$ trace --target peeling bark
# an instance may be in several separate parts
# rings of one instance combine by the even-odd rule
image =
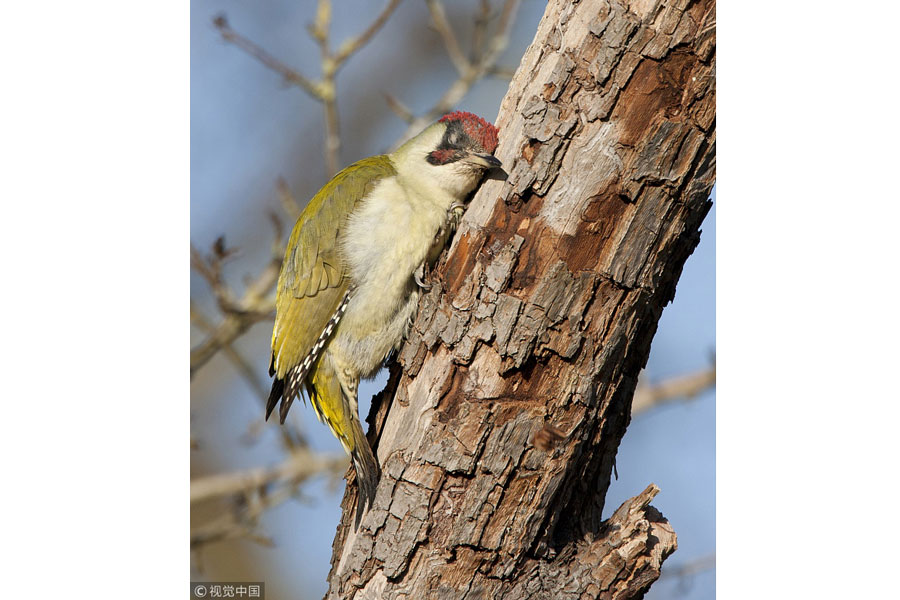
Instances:
[[[715,41],[713,0],[617,1],[551,2],[502,104],[497,124],[502,136],[497,154],[510,173],[507,181],[487,181],[470,204],[452,244],[437,269],[385,391],[374,399],[368,434],[383,470],[375,501],[357,533],[350,526],[357,488],[348,485],[334,546],[328,598],[491,598],[640,598],[659,575],[662,562],[676,547],[676,536],[660,513],[648,505],[658,490],[653,484],[603,522],[601,515],[619,443],[629,422],[632,396],[664,306],[671,301],[684,263],[699,241],[699,226],[709,209],[715,164]]]

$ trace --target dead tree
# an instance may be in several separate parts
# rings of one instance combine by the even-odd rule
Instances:
[[[356,532],[351,525],[357,487],[349,485],[343,501],[344,514],[334,542],[328,599],[523,598],[629,598],[642,596],[659,574],[662,561],[676,548],[676,533],[649,503],[658,490],[653,484],[603,521],[601,515],[619,444],[629,422],[632,397],[665,304],[672,300],[684,262],[698,243],[715,172],[715,5],[713,0],[580,0],[552,0],[504,98],[497,122],[502,134],[498,155],[510,173],[507,181],[487,181],[470,205],[451,246],[432,275],[432,290],[423,297],[413,329],[392,370],[388,388],[373,401],[368,431],[383,471],[375,502]]]

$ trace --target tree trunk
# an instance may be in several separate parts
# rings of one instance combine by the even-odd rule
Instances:
[[[334,542],[328,599],[525,598],[639,598],[659,575],[661,563],[676,548],[676,536],[660,513],[648,505],[658,490],[653,484],[604,521],[600,520],[617,450],[630,418],[631,399],[664,306],[672,299],[684,263],[699,241],[699,227],[708,210],[715,165],[715,54],[714,1],[552,1],[502,103],[497,124],[501,132],[498,154],[510,174],[507,181],[487,181],[469,206],[452,245],[432,276],[432,289],[423,297],[414,326],[392,370],[388,388],[373,400],[369,435],[383,470],[375,502],[356,533],[351,525],[357,487],[346,488],[343,517]]]

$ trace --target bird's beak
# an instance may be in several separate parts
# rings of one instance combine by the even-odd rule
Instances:
[[[470,161],[476,164],[478,164],[488,169],[495,168],[502,168],[502,162],[491,154],[471,153],[469,156]]]

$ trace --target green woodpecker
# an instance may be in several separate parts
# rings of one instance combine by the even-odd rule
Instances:
[[[392,153],[361,160],[340,172],[311,199],[292,230],[278,282],[270,373],[275,378],[267,405],[266,419],[279,401],[282,424],[294,399],[304,387],[318,418],[326,423],[352,459],[359,488],[355,527],[374,498],[379,475],[378,464],[363,432],[358,414],[357,392],[360,379],[374,377],[389,355],[398,349],[415,315],[423,273],[438,257],[454,227],[465,201],[490,169],[501,164],[492,154],[498,143],[496,127],[471,113],[456,112],[446,115]]]

